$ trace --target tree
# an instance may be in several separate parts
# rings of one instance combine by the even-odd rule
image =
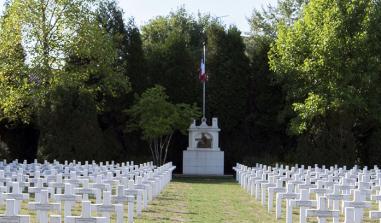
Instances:
[[[216,116],[220,118],[222,127],[224,131],[229,132],[240,125],[241,117],[244,117],[245,112],[247,111],[248,87],[248,82],[250,75],[249,61],[245,53],[245,46],[239,30],[235,27],[231,27],[225,31],[224,27],[216,24],[210,26],[207,31],[208,39],[207,43],[208,43],[207,69],[208,75],[208,100],[209,112],[212,116]]]
[[[26,57],[22,43],[22,23],[16,18],[12,18],[16,10],[15,6],[8,5],[6,8],[5,13],[0,20],[0,99],[0,122],[13,123],[15,124],[20,123],[28,123],[31,121],[33,112],[33,102],[31,99],[33,93],[31,89],[33,85],[28,75],[28,69],[25,63],[25,57]]]
[[[82,116],[86,121],[86,116],[82,111],[81,103],[88,103],[89,109],[95,105],[94,114],[87,114],[94,118],[90,119],[94,128],[89,128],[90,134],[97,134],[98,129],[103,130],[105,140],[112,138],[109,129],[102,129],[99,116],[110,113],[114,108],[121,110],[125,108],[124,106],[117,108],[113,102],[126,95],[131,88],[128,78],[121,67],[116,46],[113,39],[117,36],[97,19],[97,10],[104,1],[80,0],[13,0],[8,3],[6,14],[2,20],[0,34],[1,50],[3,59],[0,63],[0,75],[5,78],[0,78],[0,106],[1,120],[15,123],[19,122],[36,127],[41,130],[41,134],[34,134],[38,140],[40,149],[39,153],[40,157],[54,158],[54,154],[61,158],[60,153],[55,153],[56,148],[63,148],[72,136],[67,132],[70,128],[63,128],[59,129],[62,140],[51,137],[59,127],[54,125],[65,119],[81,120],[78,116]],[[53,108],[61,103],[71,101],[78,107],[67,107],[78,113],[73,112],[73,117]],[[72,134],[78,136],[79,134],[86,135],[82,128],[74,128]],[[43,123],[50,123],[53,128],[47,129]],[[46,112],[58,112],[52,115]],[[91,148],[85,144],[82,148]],[[67,88],[74,92],[68,93]],[[63,97],[63,91],[68,97]],[[72,120],[66,120],[68,124]],[[113,148],[115,143],[111,142]]]
[[[295,115],[290,124],[290,131],[295,134],[306,143],[299,143],[300,153],[309,154],[305,159],[313,162],[320,157],[322,162],[331,163],[367,163],[367,140],[365,136],[378,131],[380,120],[380,67],[380,28],[377,24],[381,21],[380,4],[376,1],[346,1],[312,0],[306,7],[300,19],[293,26],[280,25],[278,31],[278,37],[269,54],[271,69],[277,73],[277,79],[286,83],[284,86],[287,92],[287,100]]]
[[[47,96],[48,101],[42,108],[40,114],[44,114],[48,111],[56,114],[51,116],[40,115],[39,120],[41,124],[42,134],[40,142],[40,157],[45,157],[63,159],[71,156],[81,157],[81,159],[120,159],[123,149],[123,145],[118,136],[118,125],[117,118],[125,107],[124,98],[131,88],[128,78],[125,74],[125,66],[119,56],[119,30],[112,26],[116,22],[113,17],[107,19],[102,17],[109,11],[101,7],[96,13],[89,17],[89,21],[77,30],[77,35],[71,43],[73,47],[68,50],[68,54],[62,72],[66,74],[60,78],[58,83]],[[77,128],[56,128],[64,124],[63,119],[67,123],[83,121],[71,124]],[[74,106],[62,107],[60,103],[68,103]],[[91,136],[93,140],[82,140]],[[111,13],[116,11],[110,6]],[[121,26],[125,25],[122,20]],[[67,148],[65,152],[62,148]]]
[[[4,157],[9,159],[22,158],[32,160],[35,156],[38,140],[39,132],[36,127],[35,118],[37,100],[35,100],[35,85],[33,81],[29,76],[30,72],[26,62],[26,53],[22,44],[22,24],[18,18],[13,16],[17,7],[8,3],[6,4],[4,13],[0,19],[0,111],[0,143],[2,148],[7,148],[3,153]]]
[[[148,87],[150,82],[149,77],[147,73],[146,62],[144,53],[143,48],[143,43],[140,31],[136,25],[133,19],[131,19],[126,23],[127,41],[128,43],[126,49],[127,74],[129,76],[134,92],[140,94]]]
[[[166,95],[164,87],[157,85],[154,87],[146,90],[141,96],[137,98],[136,102],[127,112],[131,119],[128,125],[128,130],[141,130],[143,139],[147,141],[155,164],[160,165],[164,164],[166,161],[167,154],[174,132],[178,130],[184,134],[187,128],[193,119],[200,116],[199,110],[195,105],[183,104],[173,104],[167,100],[170,98]]]
[[[268,6],[259,10],[253,10],[252,16],[249,18],[250,30],[249,36],[245,38],[246,53],[250,60],[250,73],[248,95],[249,93],[248,106],[248,111],[245,115],[245,135],[248,135],[247,149],[241,152],[254,156],[256,161],[261,160],[261,162],[270,163],[282,161],[289,161],[287,156],[294,145],[295,136],[289,136],[286,130],[291,115],[285,102],[285,97],[286,93],[283,88],[283,83],[276,80],[274,72],[270,70],[269,65],[268,53],[271,45],[277,39],[277,26],[281,23],[291,26],[299,17],[308,1],[304,0],[281,0],[274,6]]]
[[[201,94],[201,90],[198,78],[198,73],[200,60],[202,53],[202,43],[205,38],[203,32],[204,28],[192,15],[188,14],[184,8],[181,8],[167,16],[159,16],[152,20],[146,25],[142,27],[142,33],[143,47],[145,54],[147,69],[147,73],[149,85],[159,84],[165,87],[170,98],[177,103],[181,102],[192,103],[196,101],[200,102]],[[183,86],[180,88],[177,86]]]
[[[79,161],[94,160],[106,160],[114,157],[112,155],[117,148],[106,148],[104,137],[102,130],[99,126],[97,118],[97,108],[92,94],[88,90],[74,86],[59,86],[49,93],[47,103],[41,110],[41,113],[49,114],[49,118],[42,116],[39,121],[41,134],[38,153],[38,157],[42,160],[51,160],[55,159],[61,161],[75,159]]]

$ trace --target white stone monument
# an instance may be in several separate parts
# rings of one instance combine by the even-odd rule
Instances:
[[[224,175],[224,152],[220,150],[219,145],[219,135],[218,118],[212,118],[212,126],[207,125],[205,118],[199,126],[197,126],[195,121],[190,125],[189,132],[189,147],[183,151],[183,174],[188,175],[214,175],[219,176]]]

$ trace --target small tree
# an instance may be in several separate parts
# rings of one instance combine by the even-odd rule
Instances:
[[[157,84],[155,87],[148,89],[139,97],[137,97],[136,103],[127,112],[131,119],[127,127],[128,131],[141,129],[143,139],[148,142],[152,154],[153,160],[156,165],[161,165],[165,163],[169,146],[174,132],[178,130],[183,134],[185,134],[187,128],[192,119],[200,116],[199,108],[195,104],[191,105],[187,104],[173,104],[167,100],[169,99],[165,92],[165,88]]]

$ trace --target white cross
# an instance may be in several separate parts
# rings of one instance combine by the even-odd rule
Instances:
[[[137,205],[137,215],[140,216],[142,211],[142,190],[138,189],[136,189],[134,184],[134,180],[129,180],[127,189],[124,190],[124,193],[127,195],[132,195],[136,197]]]
[[[377,201],[378,202],[378,206],[379,210],[377,211],[370,211],[369,215],[371,219],[380,219],[380,223],[381,221],[381,190],[379,190],[378,195],[373,195],[372,198],[373,201]],[[378,180],[381,182],[381,179]]]
[[[40,202],[30,202],[29,205],[29,209],[37,211],[37,218],[39,222],[40,223],[48,223],[48,212],[53,211],[59,212],[61,211],[61,207],[60,203],[49,203],[48,192],[47,190],[43,190],[41,191]],[[56,219],[58,218],[60,223],[61,219],[61,216],[58,216],[56,215],[52,217]]]
[[[282,186],[283,184],[284,183],[280,180],[277,180],[276,185],[276,187],[269,187],[268,190],[268,212],[271,212],[273,207],[273,203],[274,197],[273,199],[274,193],[281,193],[287,191],[285,190],[287,189]]]
[[[112,196],[112,201],[113,199],[114,203],[118,203],[123,204],[127,202],[128,204],[128,221],[129,223],[133,223],[134,213],[134,200],[135,200],[134,196],[127,195],[127,196],[125,195],[124,190],[124,186],[122,185],[118,185],[117,188],[117,194],[114,196]]]
[[[28,193],[36,195],[35,196],[35,202],[40,202],[40,194],[42,190],[47,190],[47,188],[45,187],[43,187],[43,179],[41,178],[37,178],[35,184],[34,182],[35,186],[33,187],[29,187],[28,189]]]
[[[297,199],[299,194],[295,193],[294,192],[294,185],[288,183],[287,186],[286,192],[282,193],[278,193],[276,199],[276,218],[279,219],[281,218],[281,208],[282,200],[285,199],[286,201],[286,209],[288,209],[289,204],[288,200],[295,199]]]
[[[8,199],[14,199],[15,201],[15,207],[14,209],[16,214],[18,214],[20,210],[21,206],[21,201],[28,200],[29,198],[29,194],[24,194],[20,192],[19,182],[12,182],[12,193],[5,193],[4,196]]]
[[[98,189],[92,188],[89,187],[89,181],[88,179],[84,179],[83,181],[82,179],[82,186],[84,187],[80,188],[75,188],[74,190],[76,194],[82,194],[83,198],[84,201],[88,201],[89,200],[88,195],[90,194],[95,195],[97,190],[99,191]]]
[[[56,201],[64,202],[64,216],[71,216],[71,210],[75,203],[76,202],[80,202],[82,199],[81,195],[77,195],[72,192],[72,185],[68,183],[65,184],[64,194],[57,194],[53,195],[53,199]]]
[[[300,199],[296,200],[291,200],[289,206],[289,208],[286,213],[287,213],[286,222],[292,222],[292,211],[293,207],[300,207],[300,213],[299,211],[300,219],[300,223],[306,223],[306,215],[305,211],[307,208],[311,208],[316,207],[316,201],[314,200],[310,200],[310,196],[309,191],[308,189],[301,189],[300,192]]]
[[[0,223],[30,223],[30,216],[28,215],[17,215],[17,213],[15,211],[15,200],[13,199],[7,199],[6,202],[6,210],[4,215],[0,215]]]
[[[89,201],[82,201],[82,209],[81,216],[65,216],[65,222],[70,223],[107,223],[107,219],[104,217],[95,217],[91,216],[91,202]]]
[[[103,194],[103,204],[97,204],[91,205],[92,209],[94,209],[94,211],[102,213],[102,216],[107,218],[107,222],[109,223],[110,221],[110,213],[116,213],[116,223],[123,223],[123,212],[124,212],[122,204],[112,204],[111,201],[111,192],[109,191],[104,191]]]
[[[327,198],[322,196],[323,197],[318,197],[318,208],[316,209],[307,209],[306,212],[306,217],[317,217],[318,219],[318,223],[325,223],[327,218],[330,218],[339,217],[339,211],[334,211],[327,209]]]
[[[370,202],[367,202],[366,203],[364,194],[359,190],[354,190],[354,200],[352,201],[345,201],[344,204],[344,208],[350,207],[348,208],[354,208],[354,223],[361,223],[363,216],[363,209],[366,208],[370,208],[371,206]]]

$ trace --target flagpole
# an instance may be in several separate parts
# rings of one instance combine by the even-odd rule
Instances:
[[[203,81],[203,116],[202,120],[203,122],[206,121],[205,111],[206,103],[205,95],[206,89],[206,77]],[[205,67],[205,71],[206,69],[206,50],[205,41],[203,44],[203,58]],[[205,72],[206,74],[206,70]]]

